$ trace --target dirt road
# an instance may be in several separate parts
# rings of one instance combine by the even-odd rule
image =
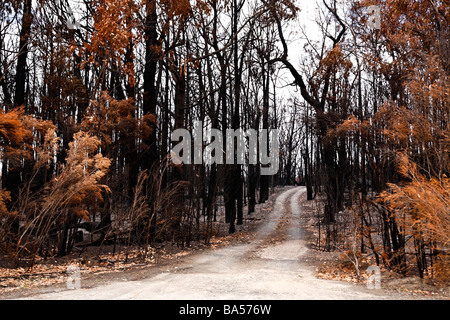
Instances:
[[[121,281],[86,289],[61,291],[33,296],[32,299],[103,299],[190,300],[216,299],[245,300],[269,299],[273,300],[320,299],[398,299],[402,296],[393,296],[382,290],[369,290],[363,285],[355,285],[348,283],[318,279],[314,275],[314,269],[305,262],[308,250],[303,241],[300,220],[301,212],[298,199],[305,191],[303,187],[288,189],[277,198],[273,211],[259,228],[256,239],[248,243],[229,246],[186,257],[183,262],[159,271],[147,278],[136,281]]]

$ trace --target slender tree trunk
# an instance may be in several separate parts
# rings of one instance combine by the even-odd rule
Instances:
[[[156,118],[157,98],[158,95],[156,82],[158,59],[159,61],[158,48],[159,44],[158,40],[157,25],[158,20],[156,0],[146,0],[146,15],[144,31],[145,37],[145,63],[143,79],[144,80],[143,101],[143,111],[144,115],[154,115]],[[152,171],[157,169],[158,154],[157,131],[155,127],[147,138],[143,140],[144,147],[144,151],[131,174],[135,178],[137,169],[148,170],[151,178],[153,176]],[[149,241],[153,242],[156,231],[156,215],[152,210],[149,214],[147,223],[150,224],[146,227],[149,231]],[[154,195],[152,193],[156,190],[148,190],[144,185],[144,188],[149,200],[149,207],[153,208]]]
[[[147,0],[146,5],[146,15],[147,13],[145,24],[145,57],[144,80],[143,105],[143,113],[146,114],[156,115],[157,101],[157,89],[156,82],[158,59],[158,48],[159,44],[158,40],[157,25],[158,18],[157,13],[156,0]],[[147,149],[142,159],[142,168],[151,170],[158,159],[157,139],[156,128],[149,137],[144,142]]]
[[[29,40],[31,31],[31,27],[33,18],[31,10],[32,10],[32,0],[24,0],[23,5],[23,14],[21,30],[20,34],[19,47],[19,54],[17,59],[17,63],[15,81],[16,85],[14,101],[14,106],[21,106],[25,104],[25,92],[27,73],[27,61],[29,50]]]
[[[263,105],[262,120],[263,130],[269,130],[269,95],[270,94],[269,90],[270,72],[266,68],[267,64],[263,64],[263,72],[262,70],[263,78]],[[263,203],[267,201],[269,197],[269,176],[262,175],[260,179],[260,196],[259,203]],[[267,142],[266,150],[269,150],[269,140]]]

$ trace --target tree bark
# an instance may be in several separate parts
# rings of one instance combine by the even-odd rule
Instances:
[[[27,59],[29,51],[29,40],[31,31],[31,27],[33,19],[32,12],[32,0],[24,0],[23,5],[23,14],[21,30],[20,34],[19,47],[19,54],[17,60],[16,74],[15,78],[16,86],[15,91],[14,104],[16,107],[21,106],[26,104],[25,93],[27,73]]]

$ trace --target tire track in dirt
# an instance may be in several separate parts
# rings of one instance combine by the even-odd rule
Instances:
[[[296,198],[296,195],[302,193],[297,189],[292,189],[283,193],[277,198],[272,211],[266,218],[266,222],[258,230],[255,237],[254,245],[251,249],[252,257],[255,257],[255,253],[258,253],[266,247],[285,241],[288,234],[287,228],[289,225],[292,218],[292,199]]]

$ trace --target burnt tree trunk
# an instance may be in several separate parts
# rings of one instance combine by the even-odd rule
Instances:
[[[31,12],[32,8],[32,0],[25,0],[23,3],[23,13],[19,44],[19,54],[17,59],[17,63],[15,80],[16,84],[14,101],[14,105],[17,107],[26,104],[25,93],[27,73],[27,59],[29,51],[29,41],[33,17]]]

